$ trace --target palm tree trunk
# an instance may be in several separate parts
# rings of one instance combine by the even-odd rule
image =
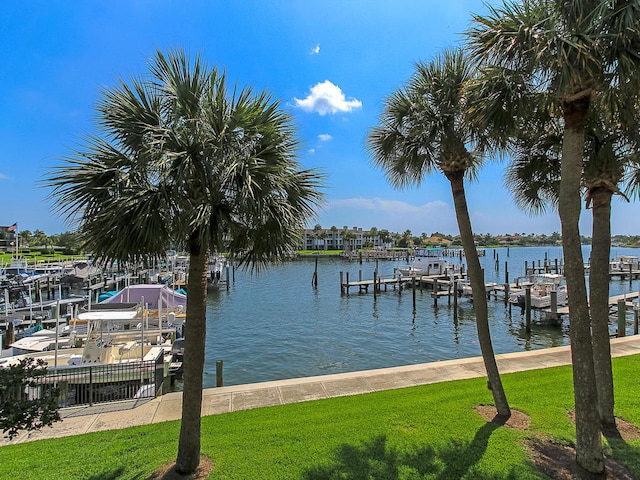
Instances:
[[[456,215],[467,264],[468,273],[470,280],[478,337],[482,355],[488,379],[488,385],[492,393],[498,415],[508,418],[512,415],[504,390],[494,354],[489,327],[487,302],[483,272],[480,263],[473,236],[472,228],[467,205],[464,187],[464,172],[455,172],[445,174],[450,181]]]
[[[612,191],[606,188],[595,188],[592,192],[593,209],[592,244],[589,279],[590,293],[590,306],[594,363],[598,402],[598,408],[600,420],[603,426],[615,426],[613,379],[608,325],[609,317],[609,260],[611,244],[611,229],[610,220]]]
[[[189,250],[190,252],[187,303],[187,318],[184,331],[185,339],[183,364],[184,372],[182,403],[182,416],[176,465],[175,470],[182,474],[194,473],[200,462],[201,415],[204,358],[206,331],[206,293],[207,249],[201,247],[195,233],[190,240]]]
[[[576,460],[579,466],[592,473],[599,474],[604,471],[603,455],[599,417],[597,409],[597,391],[596,387],[590,322],[579,228],[581,201],[582,156],[584,148],[584,127],[589,105],[587,98],[564,104],[565,127],[562,149],[561,176],[559,191],[559,213],[562,229],[565,272],[567,283],[570,314],[570,333],[574,390],[576,425]]]

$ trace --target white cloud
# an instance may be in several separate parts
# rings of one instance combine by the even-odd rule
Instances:
[[[320,134],[316,137],[322,142],[326,142],[332,139],[332,136],[328,134]]]
[[[320,50],[320,46],[321,45],[317,44],[311,49],[310,54],[313,55],[319,54]]]
[[[315,154],[315,149],[310,149],[309,151],[308,149],[308,153],[312,155]]]
[[[0,172],[0,180],[5,180],[9,178],[8,176]]]
[[[326,80],[311,87],[310,93],[306,98],[302,99],[294,98],[296,106],[307,112],[315,112],[321,115],[330,114],[334,114],[340,112],[349,112],[357,108],[361,108],[362,102],[354,98],[347,100],[341,89],[330,81]]]

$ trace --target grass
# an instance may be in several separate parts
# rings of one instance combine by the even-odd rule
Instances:
[[[215,466],[210,479],[298,479],[309,480],[342,479],[392,479],[403,480],[434,479],[513,480],[547,478],[529,465],[525,440],[543,436],[565,444],[574,444],[574,427],[566,412],[574,407],[570,366],[503,375],[504,385],[512,407],[529,415],[532,423],[526,431],[518,431],[487,422],[472,409],[476,404],[492,402],[483,379],[459,381],[210,416],[202,419],[202,453],[214,459]],[[8,446],[0,448],[0,478],[61,479],[143,479],[160,466],[176,458],[179,421]],[[640,399],[635,378],[640,367],[640,356],[614,359],[618,416],[640,425]],[[606,452],[626,464],[636,476],[640,475],[640,440],[627,443],[619,440],[606,445]]]
[[[38,251],[36,252],[20,252],[20,258],[24,258],[28,260],[28,264],[32,266],[37,262],[45,261],[46,262],[54,262],[62,260],[64,261],[75,258],[82,259],[86,259],[86,255],[65,255],[60,252],[56,252],[47,254],[43,254]],[[0,253],[0,265],[6,264],[6,265],[10,264],[13,258],[14,254],[9,252],[4,253]]]

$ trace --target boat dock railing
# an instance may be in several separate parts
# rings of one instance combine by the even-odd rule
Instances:
[[[21,392],[25,395],[42,396],[51,389],[58,388],[58,403],[60,407],[87,405],[146,397],[154,397],[161,393],[165,377],[163,355],[162,351],[156,359],[150,360],[108,364],[87,365],[83,364],[56,368],[50,365],[46,369],[46,373],[35,378],[38,387],[30,389],[28,393]]]

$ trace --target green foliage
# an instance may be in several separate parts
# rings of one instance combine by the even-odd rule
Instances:
[[[46,363],[40,359],[36,361],[32,358],[25,358],[18,364],[10,366],[5,369],[0,367],[0,427],[9,438],[13,438],[22,430],[30,431],[39,429],[45,426],[50,426],[55,422],[60,420],[57,399],[59,392],[58,388],[51,388],[38,382],[38,378],[46,374],[45,367]],[[29,390],[36,394],[34,399],[28,394]]]
[[[575,427],[567,413],[574,408],[571,370],[569,366],[504,375],[503,380],[509,392],[512,407],[530,416],[531,424],[527,430],[520,431],[488,423],[472,409],[476,404],[492,402],[483,379],[449,382],[402,389],[209,416],[202,419],[202,453],[214,459],[215,467],[210,478],[228,479],[362,479],[461,479],[474,480],[541,479],[547,477],[532,469],[525,441],[545,436],[562,444],[574,444]],[[147,478],[151,472],[172,459],[176,448],[179,422],[165,423],[5,446],[0,449],[0,478],[13,478],[16,472],[29,472],[30,479],[73,478],[108,478],[131,479]],[[616,384],[617,414],[630,422],[640,425],[640,406],[635,377],[640,364],[640,355],[613,359]],[[640,440],[625,442],[608,440],[612,457],[625,463],[635,475],[640,474]]]

